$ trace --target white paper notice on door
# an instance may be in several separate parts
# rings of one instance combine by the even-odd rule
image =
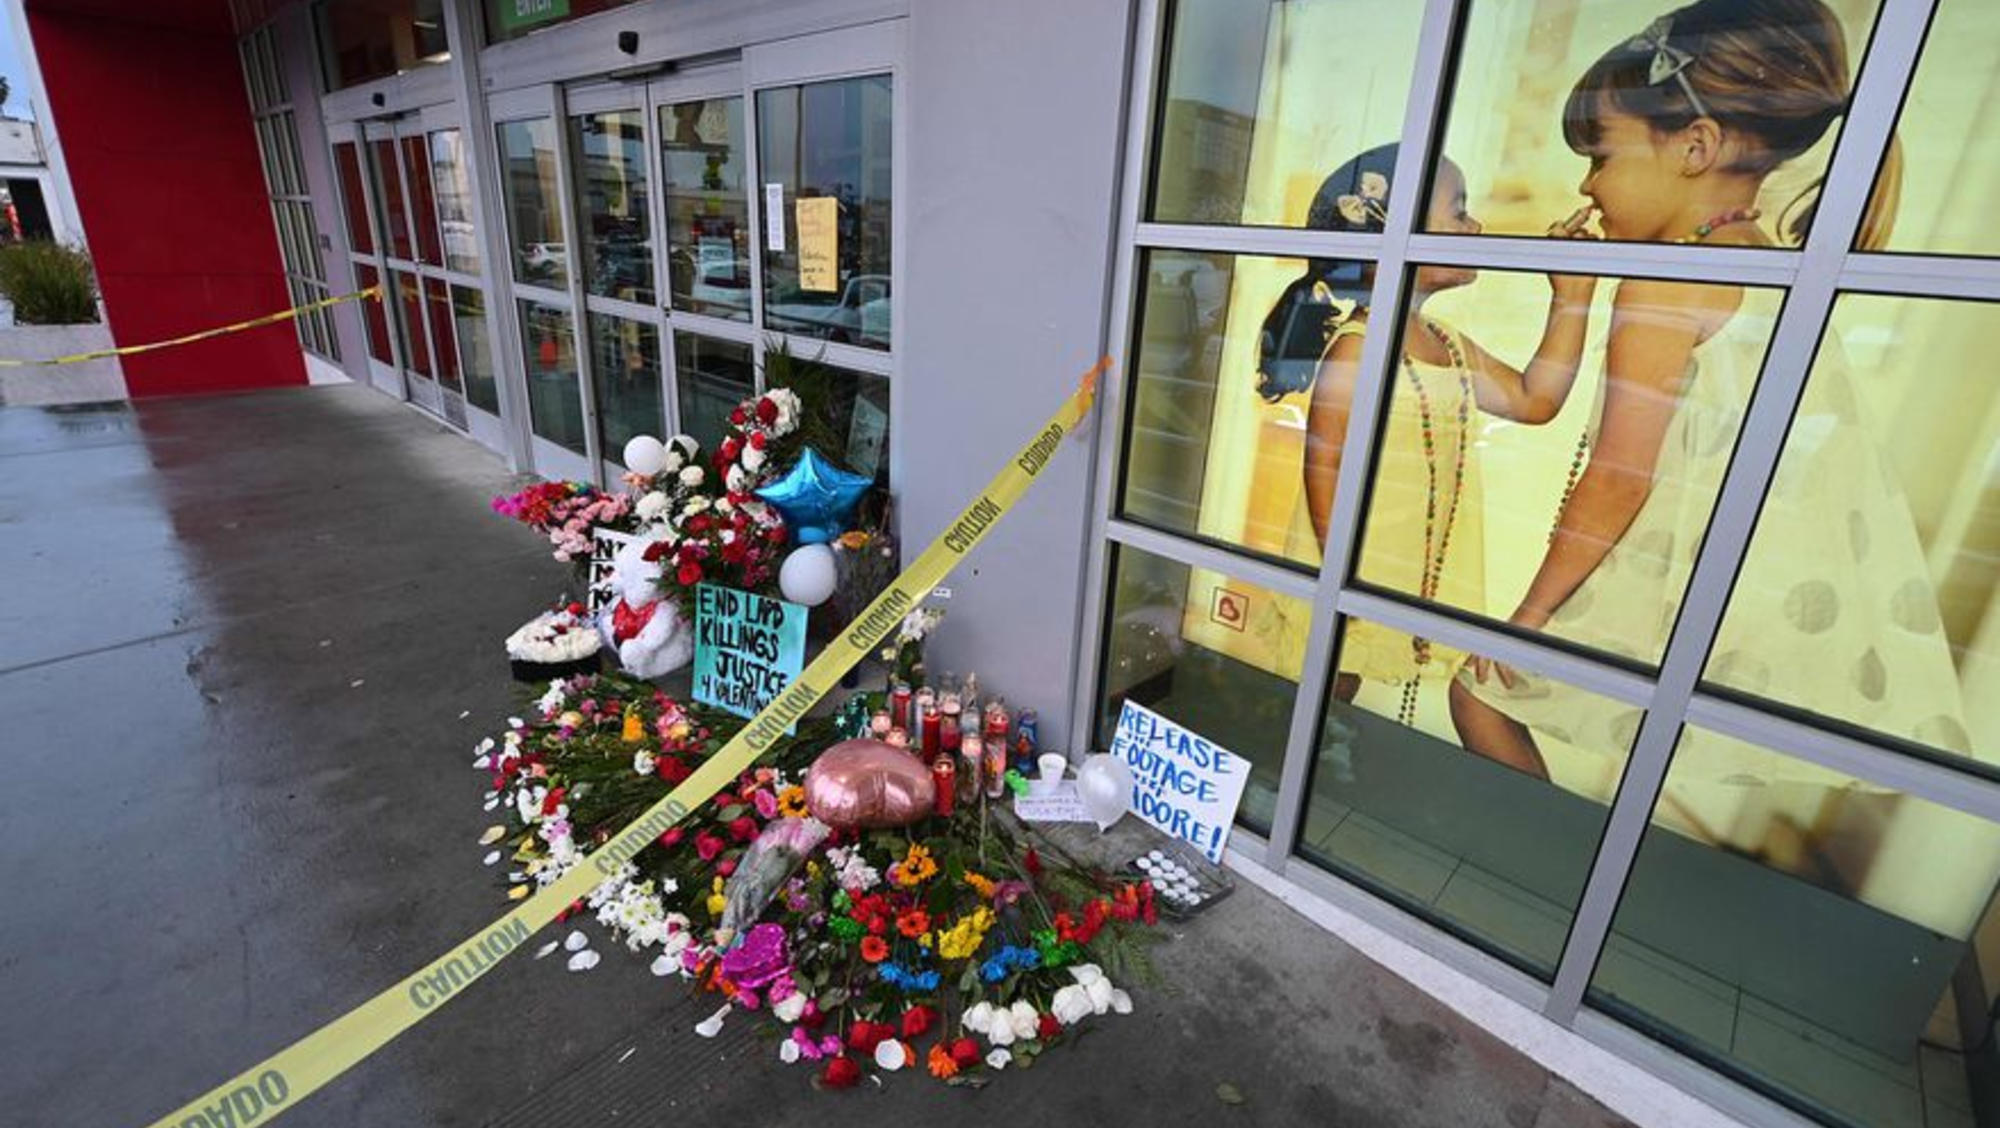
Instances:
[[[783,253],[787,248],[785,218],[784,187],[782,183],[767,183],[764,187],[765,194],[763,211],[766,224],[766,244],[770,251]]]

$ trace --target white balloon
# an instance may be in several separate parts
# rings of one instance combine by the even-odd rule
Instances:
[[[810,607],[825,602],[835,591],[837,580],[835,559],[831,548],[823,543],[801,546],[786,557],[780,569],[779,586],[786,600]]]
[[[1127,812],[1136,782],[1130,767],[1121,759],[1106,752],[1085,757],[1076,774],[1076,784],[1079,797],[1087,813],[1102,831],[1113,825]]]
[[[623,449],[623,461],[627,468],[635,473],[649,477],[659,474],[665,467],[667,459],[667,448],[657,437],[641,434],[630,439]]]

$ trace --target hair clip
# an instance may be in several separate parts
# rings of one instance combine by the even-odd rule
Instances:
[[[1673,46],[1668,42],[1672,21],[1672,16],[1662,16],[1654,21],[1638,36],[1628,41],[1628,48],[1635,51],[1651,51],[1651,57],[1648,69],[1648,84],[1656,86],[1671,78],[1677,82],[1698,116],[1712,117],[1683,71],[1695,61],[1695,56],[1687,51]]]

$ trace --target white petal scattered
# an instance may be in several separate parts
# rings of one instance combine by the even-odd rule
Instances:
[[[484,805],[484,810],[489,812],[497,808],[501,800],[497,795],[488,799]]]
[[[663,955],[656,958],[650,966],[651,973],[657,977],[665,977],[674,973],[678,967],[677,961],[672,957]]]
[[[726,1004],[696,1026],[696,1032],[701,1036],[709,1038],[716,1037],[721,1031],[724,1021],[731,1008]]]
[[[537,960],[543,959],[555,952],[560,946],[559,942],[555,941],[549,941],[540,947],[535,954],[533,958]]]
[[[601,961],[601,955],[594,950],[586,949],[574,953],[569,959],[567,965],[569,972],[581,972],[591,970]]]
[[[618,1064],[622,1064],[633,1056],[636,1052],[636,1045],[629,1048],[619,1057]]]
[[[471,714],[471,710],[463,710],[459,716],[461,720],[468,718]]]
[[[318,641],[318,646],[324,648],[332,645],[332,639],[323,639]]]
[[[579,930],[572,930],[564,940],[564,947],[571,952],[579,952],[588,946],[588,937]]]
[[[483,859],[483,865],[491,866],[499,862],[503,856],[501,851],[497,849],[488,852]]]
[[[1005,1068],[1012,1060],[1012,1055],[1009,1050],[1002,1048],[995,1048],[988,1053],[984,1060],[989,1067],[997,1071]]]
[[[524,882],[528,879],[528,875],[523,871],[514,871],[509,873],[508,878],[509,882],[518,884]]]
[[[475,769],[483,770],[491,768],[491,755],[483,754],[476,759],[472,764]]]
[[[506,836],[506,829],[503,825],[495,824],[483,832],[479,840],[480,845],[491,845],[499,841]]]
[[[789,1037],[780,1042],[778,1049],[778,1058],[785,1064],[794,1064],[801,1058],[801,1049],[798,1043]]]
[[[365,683],[365,679],[356,679],[350,682],[350,688],[353,689],[362,687]]]

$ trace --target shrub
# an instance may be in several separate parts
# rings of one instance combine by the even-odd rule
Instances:
[[[0,294],[13,304],[16,323],[33,325],[88,324],[98,320],[94,276],[90,260],[83,250],[49,241],[31,241],[0,249]]]

